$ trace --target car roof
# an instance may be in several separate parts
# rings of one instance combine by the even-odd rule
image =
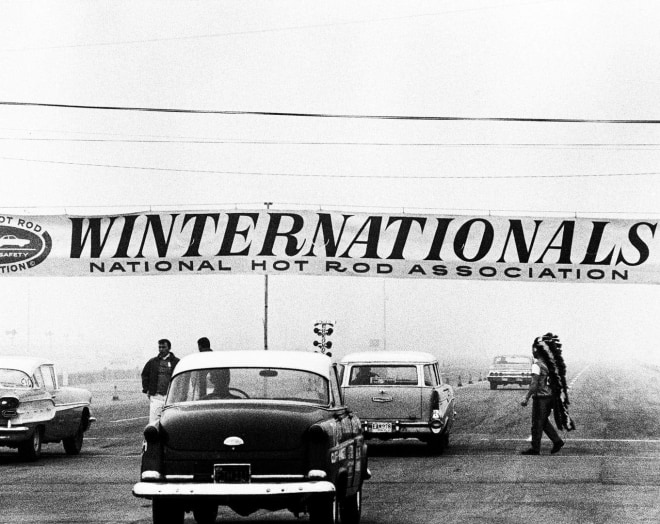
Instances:
[[[330,376],[331,361],[330,357],[321,353],[298,351],[250,350],[233,350],[225,351],[220,350],[201,352],[184,356],[176,366],[174,375],[190,370],[220,367],[244,367],[289,369],[309,371],[327,378]]]
[[[353,363],[429,363],[438,361],[437,357],[430,353],[414,351],[369,351],[367,352],[358,352],[346,355],[340,362],[344,364]]]
[[[0,368],[5,369],[12,369],[19,370],[31,375],[36,368],[45,364],[51,365],[54,363],[48,359],[37,357],[9,356],[0,356]]]

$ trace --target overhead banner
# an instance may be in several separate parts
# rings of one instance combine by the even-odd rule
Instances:
[[[660,283],[660,251],[656,220],[481,216],[379,213],[355,213],[332,211],[291,211],[257,210],[151,212],[105,216],[32,216],[0,215],[0,276],[73,276],[262,275],[269,274],[377,277],[579,283]]]

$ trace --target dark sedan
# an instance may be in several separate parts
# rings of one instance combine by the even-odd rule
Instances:
[[[160,421],[146,427],[140,482],[133,487],[134,495],[152,500],[154,523],[182,523],[186,511],[191,511],[199,524],[215,522],[218,505],[225,505],[244,517],[260,509],[273,510],[288,509],[297,516],[307,513],[312,523],[358,523],[360,519],[362,483],[368,478],[366,449],[359,419],[344,404],[338,383],[336,367],[328,356],[317,353],[265,351],[225,351],[199,353],[182,358],[175,370]]]

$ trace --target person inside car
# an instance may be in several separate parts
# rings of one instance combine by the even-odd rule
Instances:
[[[217,369],[210,371],[208,376],[210,384],[213,388],[212,392],[205,395],[201,400],[228,399],[242,398],[233,394],[229,391],[230,375],[230,369]]]

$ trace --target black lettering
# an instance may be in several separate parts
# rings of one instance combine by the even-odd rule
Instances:
[[[380,232],[382,224],[382,217],[376,216],[372,216],[366,220],[348,247],[342,255],[339,256],[342,258],[348,258],[350,257],[349,253],[355,244],[362,244],[366,246],[365,252],[362,257],[355,257],[359,258],[379,259],[377,251],[378,247]],[[364,230],[368,229],[366,240],[359,240]]]
[[[525,235],[521,220],[517,219],[511,219],[509,222],[509,228],[501,256],[498,260],[498,262],[506,262],[505,257],[510,238],[513,237],[517,254],[517,261],[521,263],[528,263],[531,253],[538,231],[539,227],[542,223],[542,220],[534,220],[535,226],[532,237],[528,246],[525,240]]]
[[[101,242],[101,223],[103,219],[99,217],[85,219],[81,218],[70,217],[72,224],[72,233],[70,258],[81,258],[82,251],[88,239],[90,242],[90,258],[100,258],[109,234],[117,217],[110,217],[107,229]],[[88,219],[88,226],[83,238],[83,221]]]
[[[472,274],[472,270],[470,266],[458,266],[457,265],[456,270],[457,275],[462,276],[471,276]]]
[[[403,252],[405,248],[407,240],[410,234],[411,228],[413,223],[418,223],[420,226],[420,232],[423,232],[426,221],[426,218],[416,217],[409,217],[391,217],[388,222],[386,229],[395,222],[400,222],[400,226],[397,232],[392,251],[386,259],[403,259]]]
[[[263,243],[261,252],[258,254],[261,256],[274,256],[273,249],[277,237],[282,237],[286,239],[285,255],[290,256],[294,256],[298,254],[304,246],[304,240],[299,249],[298,245],[298,241],[295,235],[301,231],[304,225],[304,221],[302,216],[296,214],[282,213],[270,213],[270,219]],[[291,218],[293,223],[289,231],[282,232],[278,231],[283,217]]]
[[[491,223],[483,219],[477,218],[468,221],[459,228],[454,240],[454,250],[457,256],[463,261],[474,262],[482,259],[488,252],[492,246],[494,238],[494,229]],[[464,253],[471,227],[476,223],[482,223],[485,227],[481,240],[479,248],[476,255],[472,258],[467,258]]]
[[[342,215],[343,221],[337,238],[335,241],[334,231],[332,225],[332,215],[324,213],[318,213],[318,221],[310,249],[305,256],[317,256],[314,249],[317,247],[319,240],[319,233],[321,230],[323,239],[322,243],[325,249],[325,257],[337,257],[337,250],[345,229],[348,219],[354,215]]]
[[[431,260],[442,261],[441,255],[441,251],[449,225],[453,218],[437,218],[437,226],[431,246],[425,260]]]
[[[248,255],[251,242],[248,242],[246,246],[242,251],[236,252],[232,252],[233,243],[236,236],[240,236],[245,240],[247,240],[250,229],[249,227],[239,230],[238,225],[241,217],[249,217],[252,221],[252,227],[256,227],[259,215],[258,213],[227,213],[228,221],[221,247],[217,255],[220,256],[235,256]]]
[[[544,263],[544,258],[549,250],[560,250],[560,255],[557,263],[562,264],[571,264],[571,251],[575,226],[575,221],[563,221],[560,225],[546,248],[539,258],[535,263]],[[553,246],[553,241],[561,234],[562,236],[561,242],[559,246]]]
[[[159,257],[166,257],[168,252],[169,246],[171,239],[175,222],[179,214],[170,214],[171,222],[167,238],[165,236],[160,215],[146,215],[147,221],[140,248],[135,258],[144,258],[143,251],[149,231],[153,232],[154,241],[156,246],[157,253]]]
[[[620,251],[616,263],[617,265],[622,262],[629,266],[637,266],[643,264],[648,259],[650,252],[648,246],[638,234],[638,229],[642,226],[647,226],[651,233],[651,237],[654,236],[657,224],[653,224],[646,222],[641,222],[632,226],[629,232],[629,239],[631,243],[637,250],[640,256],[637,262],[631,262],[625,259],[622,248]]]
[[[597,256],[605,229],[609,222],[592,221],[593,226],[585,257],[581,263],[588,265],[609,265],[612,259],[615,248],[613,247],[607,256],[600,261],[595,260]]]
[[[409,275],[413,274],[417,274],[426,275],[426,273],[422,266],[419,264],[415,264],[408,272]]]
[[[219,217],[219,213],[200,213],[198,214],[186,214],[183,220],[182,230],[191,220],[194,221],[189,243],[187,251],[182,255],[185,257],[196,257],[200,256],[199,250],[203,236],[204,229],[208,218],[212,218],[216,231],[218,225]]]
[[[128,258],[128,253],[127,253],[134,228],[135,222],[139,215],[129,215],[124,217],[124,223],[122,228],[118,246],[113,258]]]
[[[342,273],[346,271],[346,268],[343,268],[341,263],[340,262],[330,261],[326,261],[326,272],[328,272],[332,270]]]
[[[433,275],[438,276],[446,276],[448,273],[447,267],[444,265],[433,265],[432,267],[432,271]]]

